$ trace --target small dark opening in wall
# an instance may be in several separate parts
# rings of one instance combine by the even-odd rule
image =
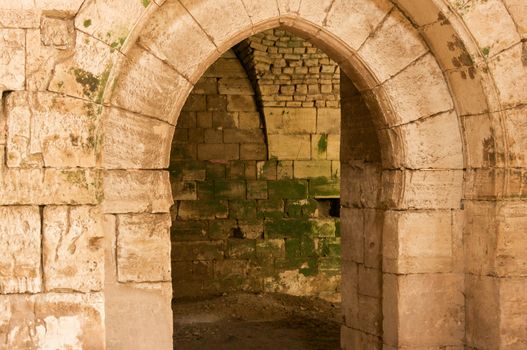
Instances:
[[[324,199],[318,198],[320,199],[315,199],[317,200],[319,216],[324,217],[330,217],[339,218],[340,216],[340,198],[322,198]]]

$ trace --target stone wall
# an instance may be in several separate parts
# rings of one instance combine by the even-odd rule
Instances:
[[[313,0],[291,1],[233,0],[97,0],[0,0],[0,88],[3,97],[0,118],[0,245],[0,340],[3,348],[121,348],[172,349],[169,213],[172,202],[168,171],[172,136],[180,111],[193,85],[219,55],[250,35],[281,26],[310,39],[333,57],[353,82],[368,105],[380,148],[382,171],[378,205],[385,219],[379,228],[362,207],[341,213],[342,253],[348,254],[343,265],[343,303],[350,312],[342,329],[343,349],[380,348],[524,349],[527,342],[527,281],[526,216],[527,130],[525,125],[527,13],[524,0]],[[382,305],[369,298],[370,279],[351,262],[369,259],[366,239],[382,232],[382,282]],[[356,185],[357,203],[369,203],[372,185],[368,172],[352,167],[360,177],[341,175],[344,190]],[[371,332],[378,332],[382,313],[382,337]]]
[[[245,70],[233,51],[229,51],[213,64],[196,85],[183,108],[176,130],[172,148],[171,177],[175,205],[172,209],[172,257],[174,292],[175,297],[211,294],[240,290],[257,292],[275,291],[304,295],[316,295],[335,300],[339,298],[340,265],[340,235],[338,214],[339,180],[339,124],[333,124],[340,109],[331,109],[331,117],[312,108],[296,108],[279,127],[293,133],[291,137],[306,139],[305,148],[298,152],[298,142],[282,144],[278,150],[268,150],[266,139],[275,136],[269,133],[269,125],[279,125],[275,119],[262,117],[257,107],[255,93]],[[328,132],[335,143],[337,147],[328,148]],[[280,158],[268,154],[281,153]]]

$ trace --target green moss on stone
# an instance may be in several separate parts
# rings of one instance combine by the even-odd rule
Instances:
[[[314,178],[310,179],[309,186],[309,196],[316,198],[335,198],[340,196],[340,179],[331,179],[324,177]]]
[[[143,7],[146,7],[144,8],[148,7],[149,3],[150,5],[150,0],[141,0]]]
[[[307,198],[307,193],[308,185],[306,180],[292,180],[284,179],[286,180],[268,181],[268,189],[269,199],[302,199]]]
[[[327,151],[328,139],[328,135],[326,134],[322,134],[320,137],[320,138],[317,145],[317,150],[319,154],[322,154]]]
[[[91,26],[92,22],[91,19],[87,19],[83,21],[83,26],[86,28],[90,26]]]

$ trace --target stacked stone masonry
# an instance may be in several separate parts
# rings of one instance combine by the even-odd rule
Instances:
[[[172,186],[175,204],[172,210],[172,249],[174,297],[185,297],[243,290],[253,292],[274,291],[305,295],[315,295],[339,301],[340,277],[340,228],[338,215],[330,216],[330,198],[338,208],[339,186],[339,126],[340,108],[297,108],[290,111],[279,121],[272,115],[266,116],[259,113],[253,88],[246,71],[233,51],[228,51],[212,65],[197,83],[184,106],[176,128],[170,165]],[[267,139],[275,136],[268,131],[271,125],[306,141],[305,146],[301,143],[282,143],[278,151],[268,150]],[[328,151],[328,137],[337,145]]]
[[[223,53],[252,35],[281,27],[310,41],[328,54],[351,80],[370,111],[367,118],[349,118],[350,127],[342,127],[341,211],[342,297],[346,318],[341,331],[342,349],[522,349],[527,347],[527,269],[526,138],[527,66],[526,62],[527,16],[524,0],[124,0],[0,0],[0,131],[0,349],[44,348],[127,349],[172,349],[170,230],[172,198],[169,171],[171,142],[181,110],[191,90],[203,74]]]

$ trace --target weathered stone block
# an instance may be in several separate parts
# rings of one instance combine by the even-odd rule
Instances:
[[[400,132],[402,136],[403,146],[406,150],[406,156],[403,162],[406,167],[413,169],[425,168],[426,169],[434,168],[441,169],[463,169],[463,156],[461,136],[461,132],[459,128],[459,122],[454,111],[437,115],[433,117],[405,125],[396,128],[396,132]],[[439,138],[435,137],[439,134],[443,136]]]
[[[6,102],[6,109],[8,133],[7,148],[7,164],[11,167],[39,167],[43,166],[59,168],[72,167],[93,167],[96,163],[96,154],[100,146],[99,142],[98,128],[100,107],[81,100],[50,93],[29,93],[21,92],[10,94]]]
[[[384,83],[383,86],[394,107],[395,115],[396,119],[393,123],[406,123],[441,112],[450,111],[453,107],[453,102],[446,84],[441,70],[432,54],[427,54],[398,74]]]
[[[171,221],[169,214],[133,214],[131,215],[118,215],[118,221],[117,244],[117,259],[118,281],[123,282],[150,282],[171,281],[170,234]]]
[[[274,157],[281,160],[306,160],[311,158],[310,152],[311,150],[311,146],[310,135],[285,135],[278,134],[274,135],[268,135],[269,157]]]
[[[101,173],[95,170],[69,169],[57,170],[59,169],[6,169],[0,176],[0,205],[55,204],[97,204],[101,196]]]
[[[104,42],[114,49],[121,49],[126,39],[133,30],[135,25],[142,15],[146,15],[148,6],[151,1],[145,1],[129,2],[126,0],[115,0],[110,2],[97,2],[83,3],[82,9],[80,9],[75,17],[75,27],[80,30]]]
[[[384,274],[383,284],[384,342],[395,347],[427,347],[462,346],[464,338],[464,276],[460,274],[428,274],[398,275]]]
[[[157,171],[139,170],[135,171],[117,170],[110,170],[105,172],[103,187],[104,191],[104,199],[102,203],[102,208],[105,213],[158,212],[169,212],[169,208],[173,203],[169,175],[169,171]]]
[[[340,193],[340,183],[339,179],[334,179],[322,177],[317,177],[319,178],[314,178],[309,180],[309,196],[316,198],[335,198],[339,197]]]
[[[444,209],[455,208],[459,209],[461,205],[463,170],[430,170],[412,171],[408,170],[406,171],[383,171],[383,200],[388,207],[397,208],[426,209]]]
[[[305,178],[311,178],[322,177],[331,178],[331,161],[322,160],[318,160],[304,161],[298,160],[294,162],[294,177],[298,179]]]
[[[224,258],[226,249],[224,241],[204,241],[202,242],[172,242],[172,261],[198,261],[217,260],[221,260]]]
[[[398,211],[385,211],[383,237],[383,271],[402,274],[411,273],[428,273],[451,272],[454,266],[454,255],[453,248],[454,244],[452,216],[450,211],[408,211],[404,212]]]
[[[101,290],[103,284],[104,268],[104,256],[102,220],[102,215],[97,207],[77,206],[73,207],[63,206],[49,206],[44,208],[43,217],[43,259],[44,283],[46,291],[63,290],[72,290],[85,292]]]
[[[18,29],[0,29],[0,45],[3,49],[4,53],[0,59],[0,90],[20,90],[24,89],[25,79],[25,34],[24,30]]]
[[[203,29],[212,39],[218,47],[224,46],[228,48],[234,45],[237,41],[234,37],[244,30],[249,31],[252,27],[252,23],[242,2],[234,0],[229,0],[225,3],[215,3],[208,6],[201,6],[189,0],[185,0],[181,2],[188,10]]]
[[[524,60],[524,43],[519,43],[504,51],[498,54],[490,60],[489,67],[493,76],[499,93],[500,99],[504,107],[513,107],[522,103],[527,100],[527,91],[522,84],[527,78],[527,67],[523,64]]]
[[[332,6],[323,24],[326,29],[337,35],[347,44],[352,48],[357,50],[363,43],[371,33],[385,17],[393,6],[390,2],[383,0],[368,1],[360,0],[346,1],[348,0],[338,0]]]
[[[75,47],[74,54],[56,65],[48,89],[51,91],[62,93],[66,93],[71,96],[78,97],[82,99],[98,102],[102,102],[105,88],[107,84],[113,61],[118,54],[106,44],[90,36],[79,31],[76,31]]]
[[[198,144],[198,159],[203,160],[235,160],[240,158],[239,148],[240,148],[238,144],[226,144],[222,143],[218,144],[214,144]]]
[[[374,72],[380,82],[384,81],[395,75],[425,53],[427,49],[417,30],[415,30],[410,22],[398,11],[393,11],[383,22],[373,35],[367,39],[358,52],[361,57]]]
[[[243,180],[228,180],[224,181],[222,180],[218,180],[214,182],[214,197],[217,199],[246,199],[246,182]]]
[[[496,0],[481,2],[472,2],[468,5],[458,9],[464,20],[481,49],[488,55],[492,56],[518,42],[520,38],[516,29],[515,24],[502,1]]]
[[[58,18],[43,16],[41,20],[41,41],[44,46],[53,46],[62,49],[69,49],[74,47],[75,43],[75,32],[72,19]]]
[[[113,108],[106,108],[103,117],[104,130],[103,147],[103,164],[105,168],[110,169],[114,168],[121,169],[139,168],[140,169],[156,169],[165,168],[169,165],[171,143],[174,132],[174,126],[155,119]]]
[[[271,108],[269,107],[264,109],[265,122],[268,134],[282,134],[286,135],[295,134],[315,133],[317,126],[317,110],[314,108]]]
[[[227,201],[221,200],[209,200],[205,201],[202,200],[198,201],[181,201],[179,204],[178,213],[178,217],[184,220],[207,219],[223,219],[228,217],[228,206]]]
[[[253,181],[247,181],[247,199],[267,199],[268,195],[267,185],[267,181],[255,180],[251,180]]]
[[[268,187],[269,199],[280,199],[284,198],[291,199],[302,199],[307,198],[308,181],[304,180],[279,180],[277,181],[268,181]]]
[[[105,347],[104,304],[104,296],[100,293],[79,294],[59,293],[48,293],[34,296],[22,295],[0,296],[0,328],[6,340],[5,347],[11,349],[31,348],[54,349],[80,348],[87,349],[100,349]]]
[[[147,51],[135,46],[127,55],[122,64],[121,71],[117,79],[111,101],[115,105],[134,112],[155,117],[175,125],[180,110],[191,89],[191,84],[177,72],[164,62]]]
[[[36,293],[41,292],[42,288],[41,261],[41,220],[38,207],[31,207],[18,206],[14,207],[0,207],[0,246],[3,252],[0,256],[0,294],[19,293]]]

